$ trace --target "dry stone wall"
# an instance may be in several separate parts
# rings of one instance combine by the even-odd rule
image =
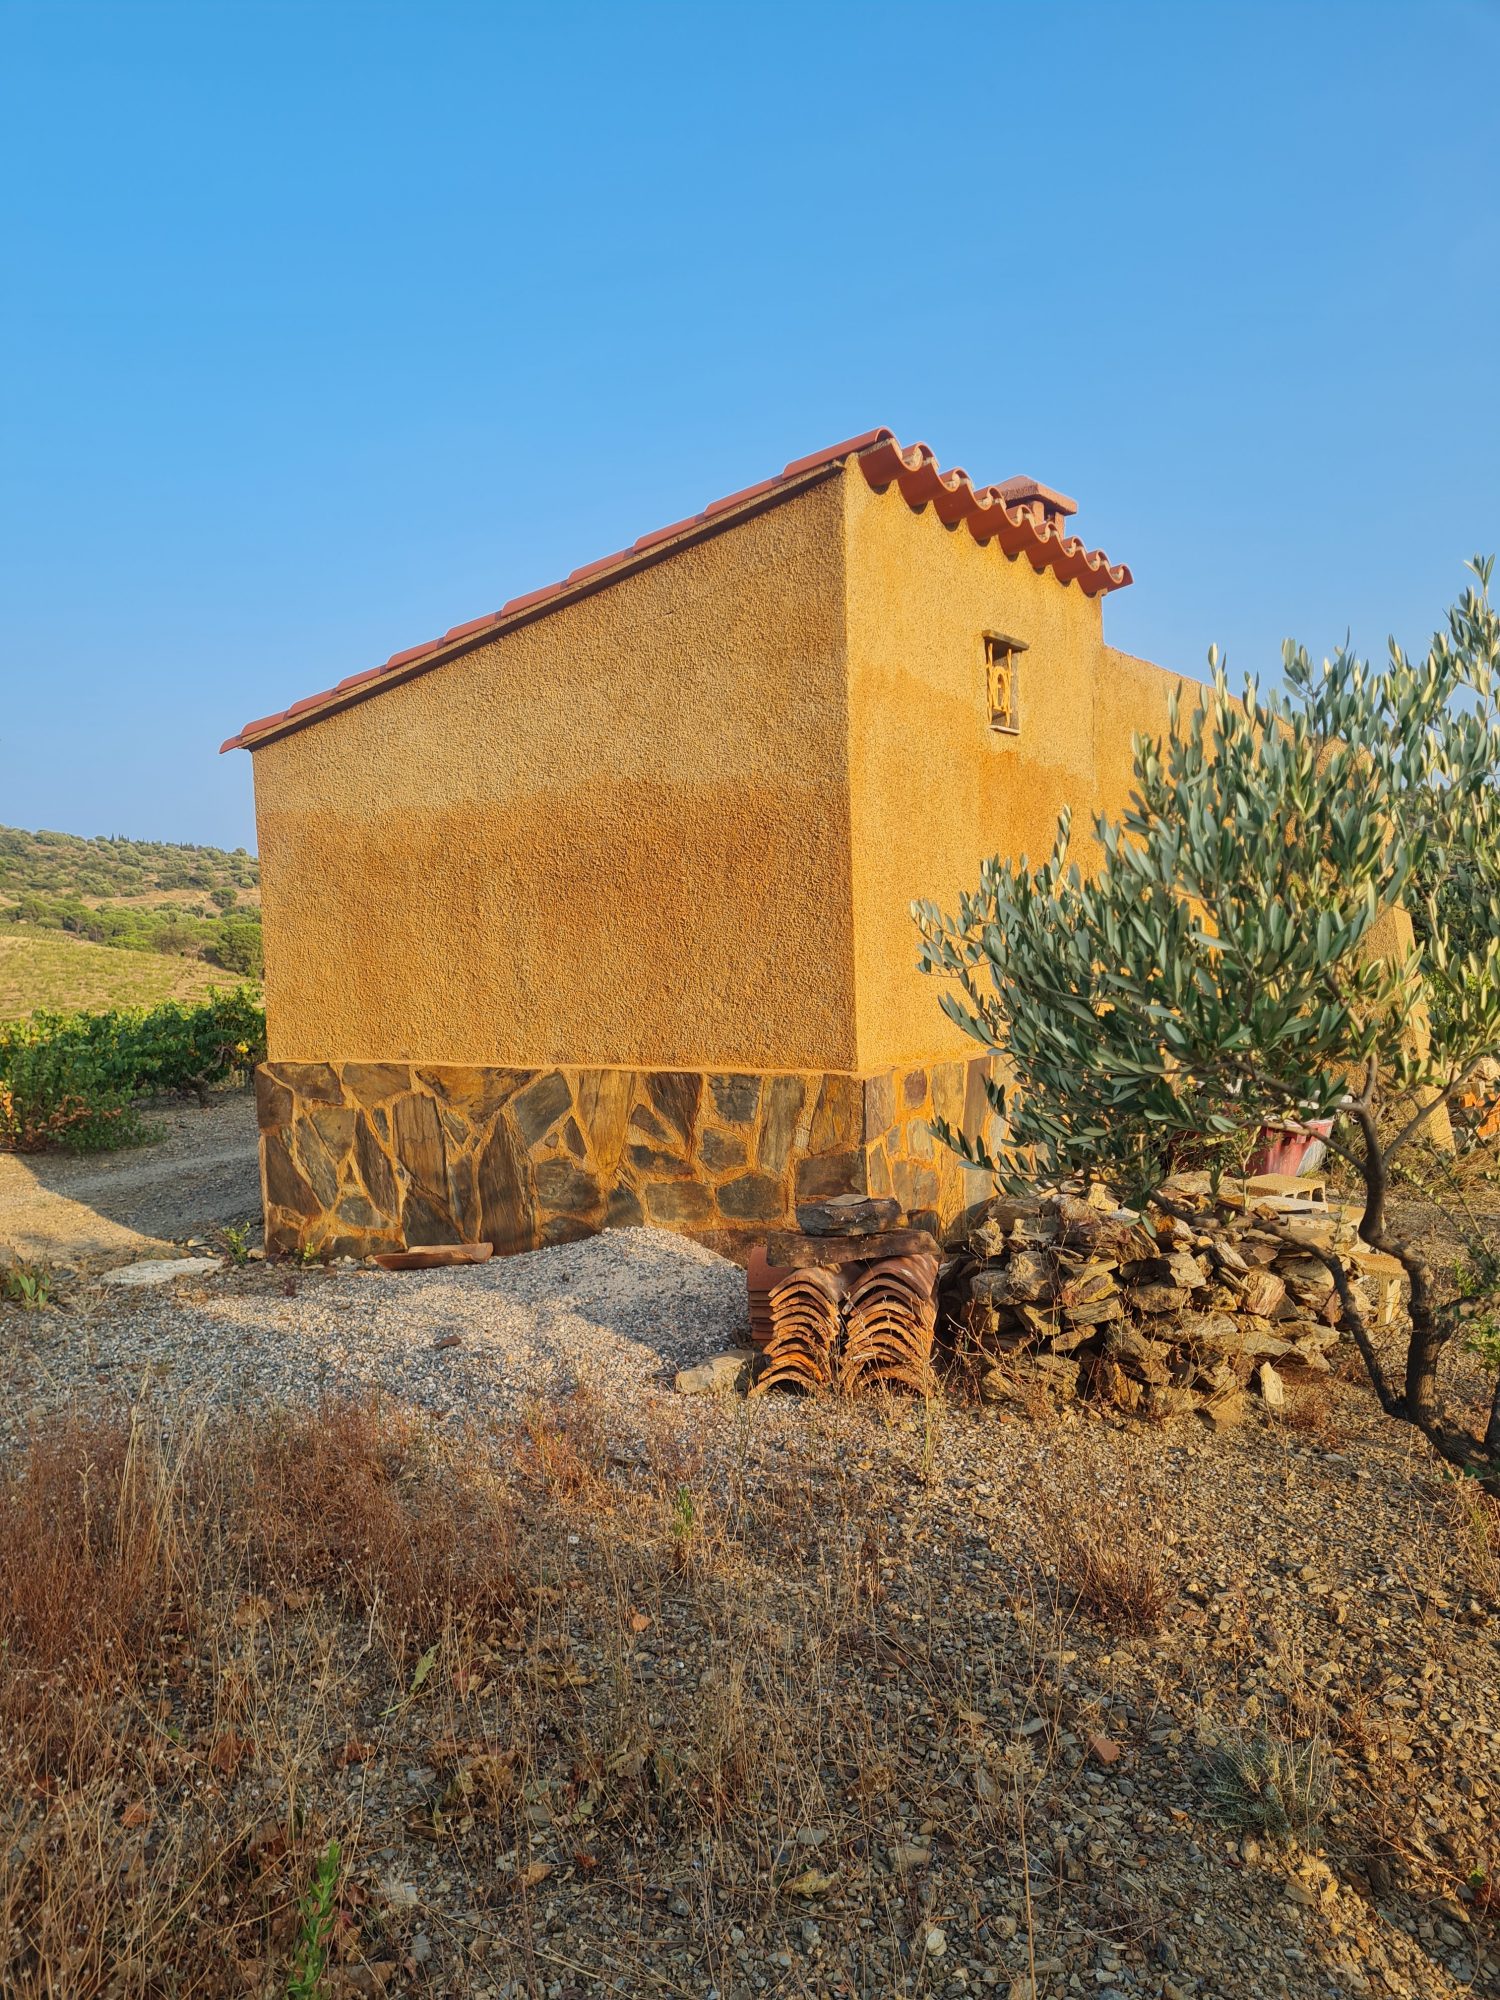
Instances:
[[[1368,1325],[1394,1310],[1397,1278],[1393,1261],[1362,1249],[1345,1218],[1304,1198],[1251,1194],[1236,1214],[1216,1213],[1196,1225],[1168,1216],[1151,1223],[1127,1211],[1106,1210],[1067,1195],[990,1202],[971,1221],[968,1255],[951,1270],[948,1286],[950,1326],[959,1354],[970,1362],[986,1400],[1026,1404],[1039,1395],[1061,1401],[1084,1395],[1159,1418],[1197,1412],[1219,1427],[1251,1414],[1254,1396],[1279,1408],[1286,1377],[1326,1372],[1340,1336],[1341,1308],[1328,1267],[1306,1247],[1315,1241],[1336,1247],[1355,1264],[1354,1294]]]

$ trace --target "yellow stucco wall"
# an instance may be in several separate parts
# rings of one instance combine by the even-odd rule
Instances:
[[[405,1060],[464,1064],[853,1069],[856,1063],[844,629],[844,479],[836,477],[460,658],[256,751],[255,774],[264,904],[270,1056],[273,1061]]]
[[[938,1010],[938,987],[918,973],[909,901],[928,896],[951,908],[990,853],[1043,855],[1063,802],[1074,804],[1082,859],[1092,811],[1119,812],[1129,787],[1131,730],[1164,728],[1172,675],[1102,645],[1101,602],[869,487],[852,468],[469,653],[255,751],[271,1060],[869,1071],[974,1052]],[[981,639],[986,630],[1022,637],[1019,736],[989,728]]]
[[[954,909],[960,891],[977,888],[981,861],[995,853],[1040,861],[1051,849],[1061,806],[1075,808],[1075,852],[1085,863],[1094,846],[1087,833],[1094,811],[1120,812],[1130,789],[1132,731],[1165,731],[1173,674],[1103,646],[1101,601],[974,540],[965,528],[947,529],[931,509],[915,516],[895,490],[874,493],[857,472],[845,475],[854,920],[858,1059],[861,1069],[972,1052],[975,1045],[940,1014],[938,984],[916,970],[917,941],[908,906],[917,897]],[[1028,643],[1020,664],[1018,735],[1003,735],[989,727],[983,646],[985,632],[1000,632]]]

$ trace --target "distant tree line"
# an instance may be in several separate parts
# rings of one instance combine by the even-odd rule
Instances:
[[[196,890],[210,895],[215,889],[247,890],[259,886],[258,859],[244,849],[229,851],[206,845],[131,840],[121,837],[83,837],[57,832],[0,827],[0,894],[13,899],[25,893],[109,897]]]

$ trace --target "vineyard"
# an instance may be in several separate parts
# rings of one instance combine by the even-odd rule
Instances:
[[[154,1008],[67,1015],[44,1013],[0,1027],[0,1150],[31,1152],[57,1147],[86,1153],[131,1144],[149,1135],[138,1100],[177,1093],[205,1100],[211,1087],[248,1075],[265,1054],[264,1013],[252,991],[239,989],[191,1007],[173,1003]]]
[[[0,828],[0,922],[14,939],[37,940],[65,938],[114,949],[195,961],[242,979],[259,980],[262,968],[258,862],[245,850],[226,851],[209,847]],[[39,994],[0,1012],[27,1012],[52,996]]]

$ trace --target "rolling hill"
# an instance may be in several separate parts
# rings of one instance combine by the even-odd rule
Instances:
[[[38,1010],[85,1011],[199,998],[220,988],[258,982],[260,971],[259,870],[254,855],[195,844],[152,842],[0,827],[0,1020],[25,1017]]]

